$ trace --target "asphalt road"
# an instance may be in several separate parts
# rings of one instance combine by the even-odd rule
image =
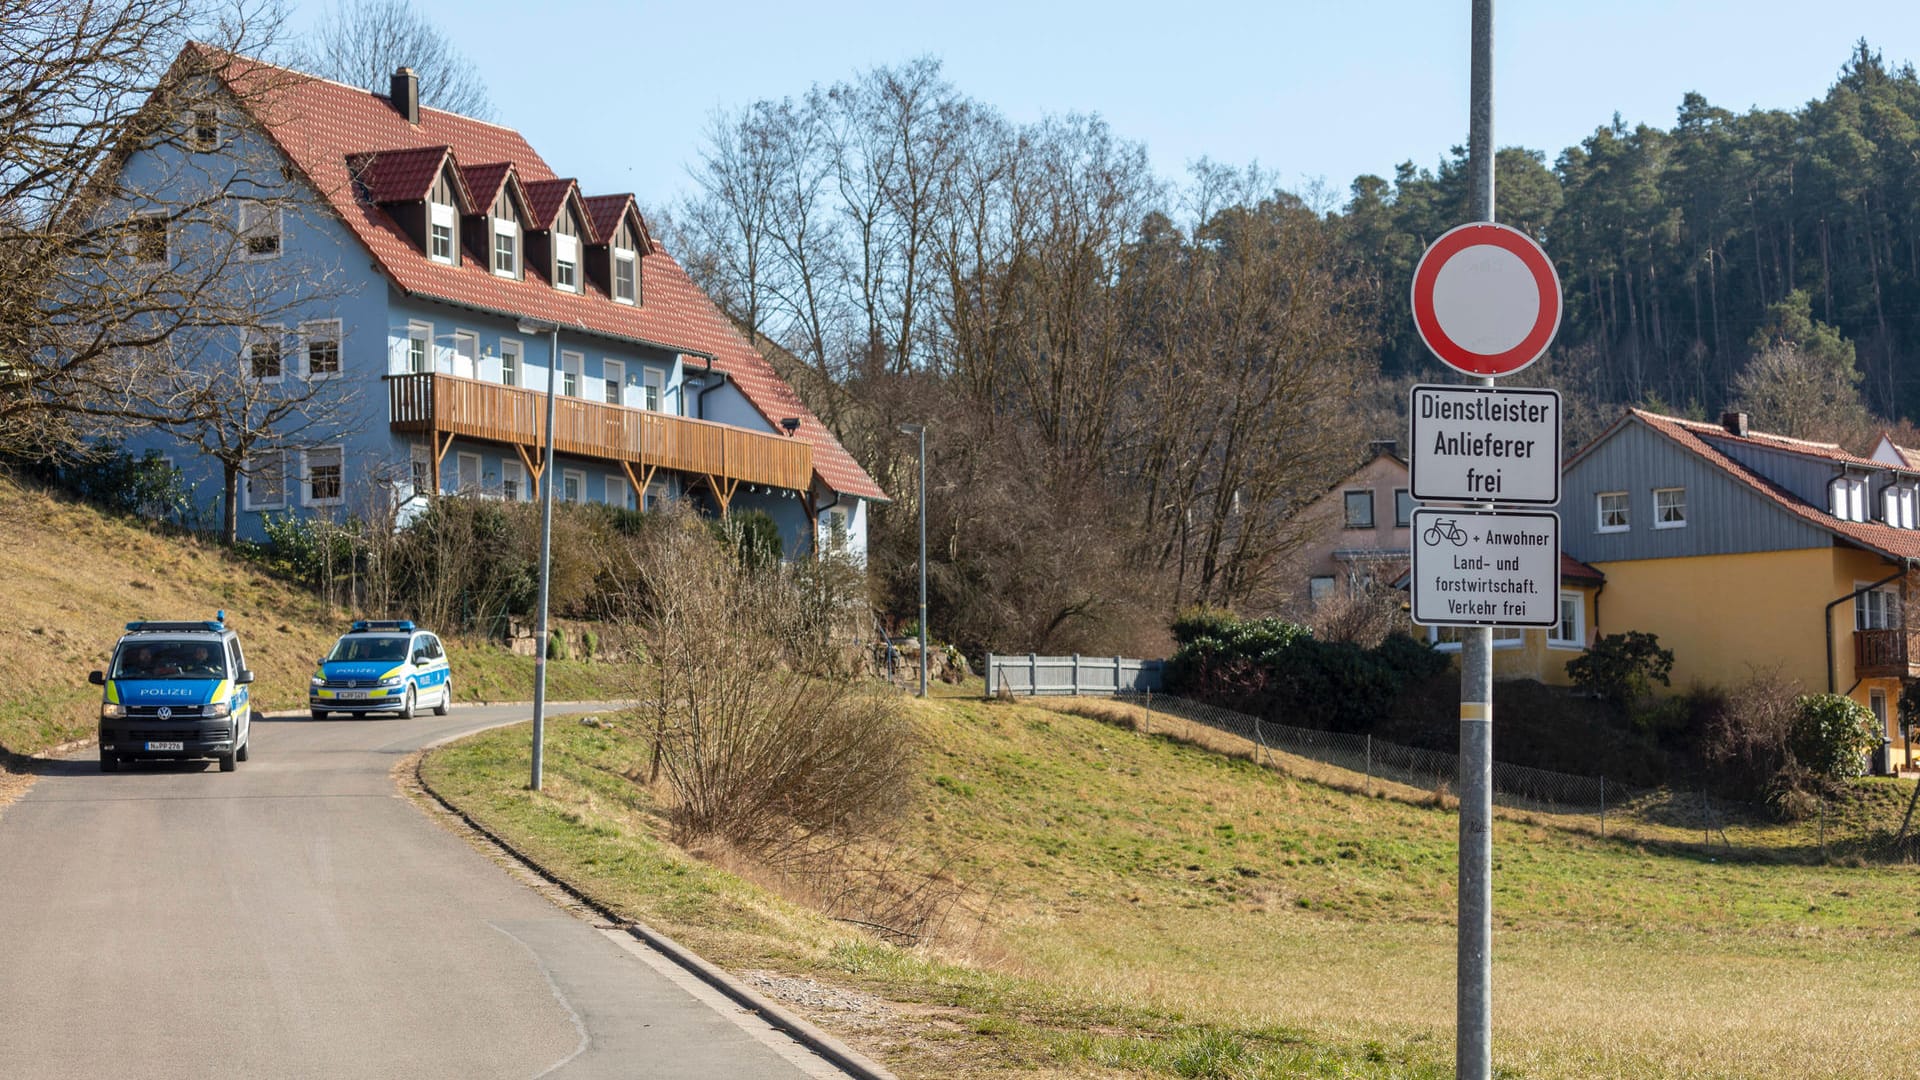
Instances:
[[[0,1074],[13,1080],[356,1078],[557,1078],[782,1078],[841,1075],[630,940],[568,914],[425,815],[397,791],[389,771],[402,756],[430,742],[530,713],[522,707],[456,709],[449,718],[255,721],[251,760],[225,775],[213,764],[143,765],[103,775],[92,758],[54,763],[21,800],[0,810]]]

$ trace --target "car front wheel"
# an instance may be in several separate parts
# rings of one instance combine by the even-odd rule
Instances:
[[[451,684],[450,679],[442,685],[442,693],[438,702],[433,709],[435,715],[442,716],[448,715],[451,702]]]
[[[398,713],[400,719],[413,719],[416,713],[416,696],[414,687],[410,685],[407,689],[403,698],[403,703]]]

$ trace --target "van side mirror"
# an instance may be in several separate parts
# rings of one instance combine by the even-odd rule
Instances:
[[[89,673],[88,682],[93,685],[100,686],[104,686],[105,682],[104,672],[96,670]]]
[[[412,664],[419,665],[426,663],[429,658],[426,650],[420,650],[413,653]]]
[[[254,672],[250,669],[241,669],[235,681],[239,684],[252,684],[255,680]]]

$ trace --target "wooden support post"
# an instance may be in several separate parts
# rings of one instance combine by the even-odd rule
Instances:
[[[432,494],[437,498],[442,492],[442,463],[445,455],[450,449],[455,437],[453,432],[447,431],[444,444],[440,440],[440,431],[434,430],[429,432],[433,445],[431,464]]]

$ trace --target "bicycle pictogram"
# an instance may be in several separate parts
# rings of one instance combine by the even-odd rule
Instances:
[[[1457,519],[1443,519],[1438,519],[1422,533],[1422,543],[1428,546],[1436,546],[1443,540],[1449,541],[1456,547],[1465,546],[1468,540],[1467,532],[1458,524]]]

